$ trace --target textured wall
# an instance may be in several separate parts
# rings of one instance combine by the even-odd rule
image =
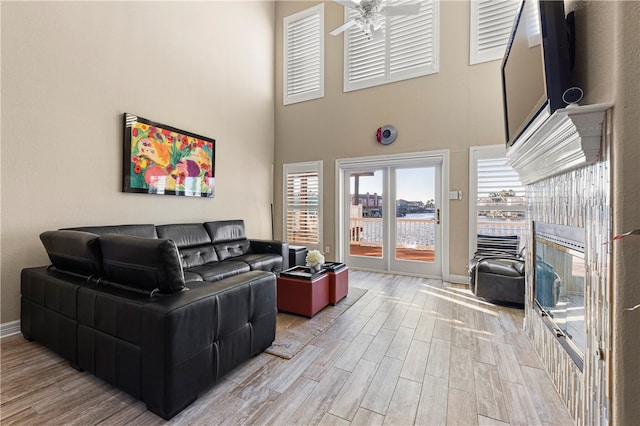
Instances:
[[[582,104],[613,102],[614,106],[607,119],[605,162],[585,170],[597,176],[605,165],[608,169],[608,201],[596,195],[592,186],[569,186],[576,175],[568,175],[537,185],[545,188],[550,192],[571,193],[562,205],[566,207],[582,192],[582,198],[571,205],[591,231],[590,326],[591,337],[590,350],[585,367],[585,376],[582,380],[570,365],[559,361],[563,356],[537,318],[529,314],[527,320],[539,352],[544,355],[550,370],[568,404],[580,423],[636,424],[640,415],[640,406],[637,402],[640,394],[640,383],[637,373],[640,369],[640,342],[638,331],[640,310],[630,311],[625,309],[640,304],[640,238],[632,237],[617,241],[607,247],[598,242],[617,234],[640,228],[640,108],[640,42],[640,3],[635,1],[565,1],[566,9],[576,11],[577,52],[576,83],[586,91]],[[564,391],[570,382],[584,391],[572,395]],[[601,228],[591,226],[597,218],[605,219]],[[597,360],[595,350],[598,345],[603,351],[601,360]],[[555,218],[560,221],[573,220],[571,214]],[[608,220],[609,228],[603,226]]]
[[[634,1],[618,2],[614,25],[607,28],[616,38],[615,60],[612,68],[615,78],[614,142],[612,146],[613,178],[613,233],[618,234],[640,228],[640,23],[640,2]],[[640,418],[640,381],[638,377],[640,370],[640,309],[630,311],[625,309],[640,304],[640,235],[617,241],[613,244],[613,266],[612,341],[613,345],[612,360],[613,389],[612,394],[612,424],[637,424]]]
[[[585,342],[584,365],[582,372],[573,362],[533,306],[533,295],[534,267],[527,267],[526,330],[561,396],[577,424],[606,424],[606,408],[610,403],[608,354],[602,361],[599,354],[607,354],[611,343],[610,326],[610,246],[605,244],[611,233],[610,171],[609,151],[610,141],[608,136],[603,139],[602,160],[598,163],[535,183],[527,186],[527,212],[529,221],[551,223],[579,227],[585,229],[585,258],[586,272],[584,292],[585,308]],[[530,225],[527,247],[534,248],[533,231]],[[534,250],[528,250],[527,264],[534,265]]]

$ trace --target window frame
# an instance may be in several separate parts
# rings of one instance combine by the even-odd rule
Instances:
[[[324,2],[309,8],[283,18],[283,105],[288,105],[324,97],[324,48],[325,44],[324,25]],[[317,77],[319,81],[317,89],[289,95],[290,78],[289,55],[290,30],[292,25],[314,15],[318,15],[318,46],[317,46],[319,58],[318,73]]]
[[[360,80],[350,81],[349,67],[350,63],[350,53],[349,44],[353,33],[361,31],[356,25],[344,32],[343,55],[343,91],[344,93],[406,80],[418,77],[434,74],[439,72],[439,31],[440,9],[440,0],[424,0],[420,3],[431,3],[432,12],[431,27],[432,40],[431,45],[431,55],[432,59],[429,65],[425,65],[411,69],[391,73],[391,52],[389,32],[389,24],[391,20],[399,17],[385,17],[384,30],[384,58],[385,63],[384,68],[384,76]],[[351,19],[352,8],[344,6],[344,23]],[[420,28],[421,32],[426,29]]]
[[[322,252],[323,242],[323,160],[318,161],[283,164],[283,240],[294,245],[303,245],[310,250],[316,249]],[[288,214],[290,207],[287,202],[288,196],[287,186],[289,174],[296,173],[309,173],[316,172],[318,177],[318,203],[317,207],[318,213],[318,240],[317,244],[312,244],[305,242],[288,240]]]

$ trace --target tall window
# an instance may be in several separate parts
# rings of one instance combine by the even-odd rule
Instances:
[[[511,33],[521,0],[471,0],[470,29],[470,65],[503,58]],[[526,4],[533,4],[536,2],[530,1]]]
[[[439,0],[420,1],[421,7],[418,15],[394,16],[383,16],[382,36],[371,38],[356,26],[345,32],[344,41],[344,92],[350,91],[426,75],[438,72],[438,34]],[[355,17],[357,12],[345,6],[345,22]],[[395,5],[406,4],[406,0],[388,0],[386,4]]]
[[[303,245],[310,249],[322,250],[322,165],[322,161],[305,163],[285,164],[283,172],[284,190],[284,226],[286,241],[292,244]]]
[[[522,246],[526,235],[525,189],[514,169],[506,164],[506,149],[502,146],[494,146],[492,147],[475,147],[470,149],[470,254],[475,253],[478,234],[499,236],[518,235]]]
[[[284,18],[284,32],[283,36],[284,44],[283,55],[284,59],[283,74],[284,78],[283,87],[283,105],[324,97],[324,4],[320,4]]]

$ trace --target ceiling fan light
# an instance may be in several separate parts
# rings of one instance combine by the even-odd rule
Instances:
[[[373,29],[373,30],[377,30],[381,28],[382,26],[382,20],[379,15],[374,15],[371,19],[371,25]]]

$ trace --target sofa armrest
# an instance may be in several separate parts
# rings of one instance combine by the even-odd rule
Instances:
[[[282,270],[285,270],[289,268],[289,260],[288,243],[286,242],[275,240],[262,240],[250,239],[250,248],[251,252],[256,253],[273,253],[282,256],[283,263],[282,264]]]

